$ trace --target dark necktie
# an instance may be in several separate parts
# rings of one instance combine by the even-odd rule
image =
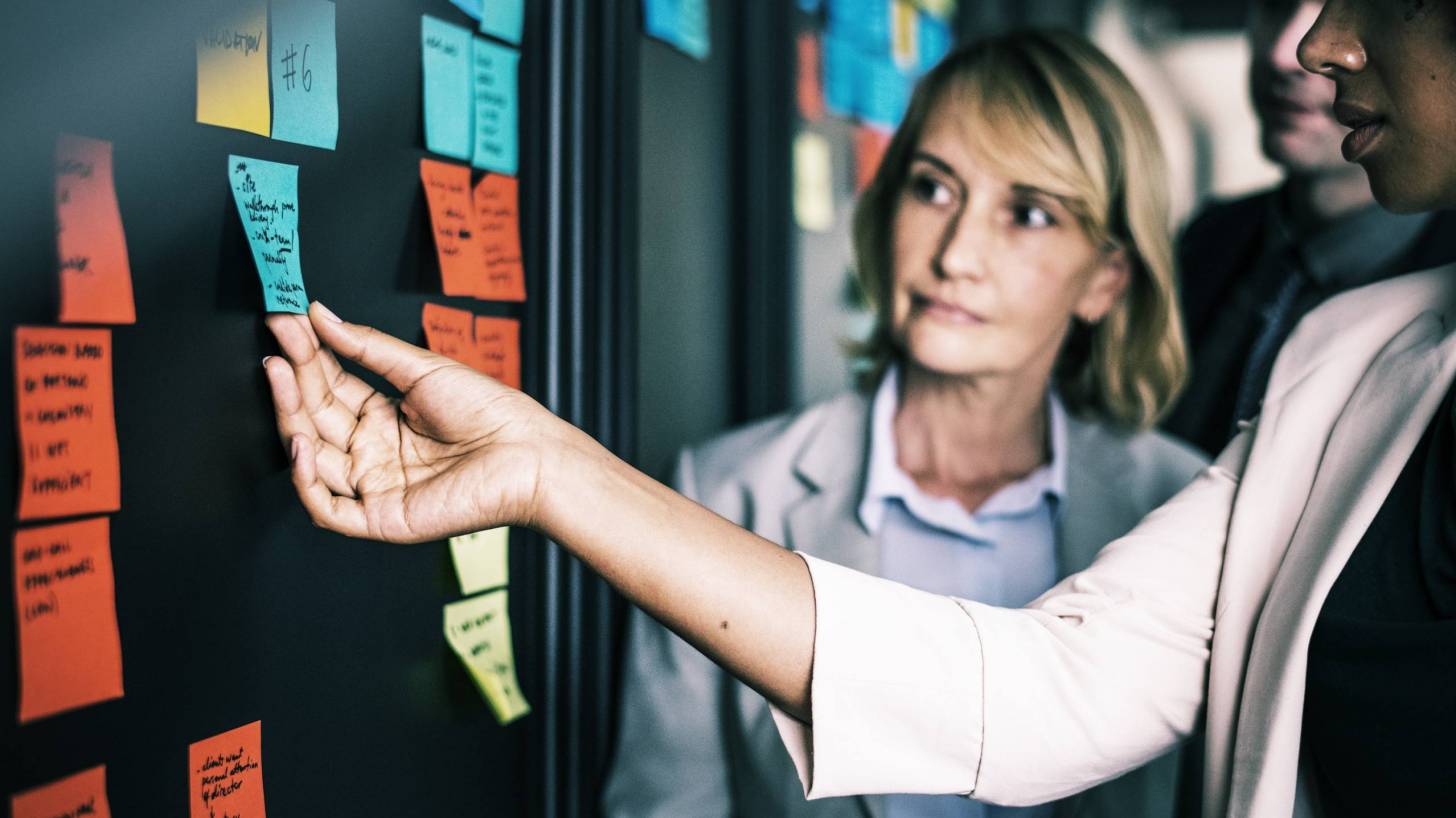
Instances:
[[[1250,349],[1243,376],[1239,384],[1231,434],[1237,434],[1239,421],[1249,419],[1258,413],[1271,371],[1278,352],[1299,317],[1296,308],[1309,283],[1295,252],[1286,253],[1281,267],[1284,271],[1283,279],[1273,299],[1262,311],[1262,326]]]

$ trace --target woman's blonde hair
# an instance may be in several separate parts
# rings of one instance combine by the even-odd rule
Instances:
[[[1045,191],[1065,202],[1095,246],[1123,249],[1132,279],[1118,304],[1095,326],[1076,321],[1061,352],[1054,375],[1061,398],[1072,411],[1117,424],[1145,429],[1166,410],[1187,379],[1187,357],[1176,297],[1166,168],[1155,127],[1147,108],[1124,74],[1088,40],[1066,31],[1028,30],[991,38],[954,51],[922,79],[874,177],[862,195],[854,215],[853,232],[859,284],[877,316],[873,334],[853,350],[864,366],[864,384],[874,383],[898,353],[891,335],[890,297],[893,275],[892,228],[912,156],[931,113],[940,105],[954,105],[966,123],[975,156],[998,175]]]

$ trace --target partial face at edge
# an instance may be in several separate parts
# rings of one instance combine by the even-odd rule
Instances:
[[[1350,168],[1343,158],[1340,145],[1347,130],[1335,119],[1331,108],[1335,94],[1335,84],[1327,78],[1306,72],[1298,62],[1299,41],[1317,19],[1322,6],[1321,0],[1251,0],[1249,11],[1248,32],[1251,51],[1250,80],[1251,98],[1260,120],[1262,149],[1270,160],[1296,174],[1307,175],[1348,172]]]

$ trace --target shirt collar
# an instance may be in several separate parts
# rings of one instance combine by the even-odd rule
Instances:
[[[1430,222],[1431,213],[1407,215],[1394,214],[1375,204],[1336,219],[1305,235],[1299,235],[1294,229],[1288,212],[1287,187],[1271,200],[1271,223],[1280,244],[1291,245],[1296,249],[1304,270],[1315,283],[1326,289],[1342,290],[1370,284],[1390,274],[1389,266],[1412,246]]]
[[[997,491],[972,515],[953,499],[928,495],[899,467],[893,425],[899,407],[900,389],[900,371],[897,364],[887,369],[872,400],[870,415],[870,444],[864,490],[858,510],[860,521],[871,534],[877,533],[883,521],[887,503],[898,500],[923,523],[974,538],[976,525],[997,518],[1021,516],[1038,510],[1047,497],[1056,505],[1065,497],[1067,478],[1066,448],[1067,432],[1066,410],[1054,390],[1049,390],[1047,402],[1051,460],[1026,477]]]

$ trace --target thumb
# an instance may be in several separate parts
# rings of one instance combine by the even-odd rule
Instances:
[[[309,318],[315,331],[322,343],[344,357],[354,361],[371,371],[381,376],[402,393],[408,393],[419,380],[437,370],[452,364],[450,360],[369,326],[346,323],[320,302],[315,301],[309,307]]]

